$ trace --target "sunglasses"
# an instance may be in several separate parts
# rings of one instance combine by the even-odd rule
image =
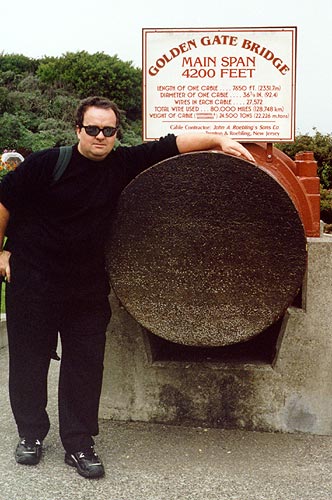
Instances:
[[[97,126],[90,125],[86,126],[82,125],[81,128],[84,128],[87,135],[96,137],[101,131],[105,137],[111,137],[115,135],[118,129],[118,127],[108,127],[100,128]]]

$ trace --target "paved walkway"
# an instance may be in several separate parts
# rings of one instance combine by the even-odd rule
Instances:
[[[106,478],[92,481],[80,477],[74,469],[63,463],[63,451],[58,437],[57,426],[56,391],[58,363],[52,362],[50,377],[50,389],[49,412],[52,423],[52,428],[44,443],[45,449],[41,463],[35,467],[18,466],[13,457],[13,451],[17,441],[16,431],[9,405],[7,390],[7,376],[8,356],[7,347],[0,350],[0,375],[1,379],[0,398],[0,459],[1,463],[0,484],[0,500],[212,500],[332,500],[332,437],[321,436],[257,433],[241,431],[225,431],[217,429],[185,428],[137,423],[125,423],[102,421],[100,435],[97,439],[97,448],[106,465]]]

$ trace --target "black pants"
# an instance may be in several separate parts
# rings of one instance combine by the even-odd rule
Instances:
[[[45,299],[32,299],[17,293],[11,285],[7,285],[6,308],[10,363],[9,368],[9,389],[11,405],[20,437],[44,439],[50,429],[50,423],[46,408],[47,404],[47,379],[51,355],[59,332],[62,346],[58,396],[59,402],[59,423],[61,440],[66,451],[73,452],[81,450],[94,444],[92,436],[98,435],[98,412],[102,381],[104,352],[105,348],[105,333],[110,317],[110,307],[107,297],[97,299],[93,297],[88,301],[58,301],[50,303]]]

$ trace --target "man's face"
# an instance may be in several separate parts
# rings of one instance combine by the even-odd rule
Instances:
[[[96,137],[90,136],[87,134],[85,129],[77,126],[76,131],[79,143],[78,148],[79,152],[84,156],[95,161],[102,161],[110,153],[114,146],[116,138],[116,134],[111,137],[105,137],[101,130]],[[84,115],[83,124],[85,126],[90,126],[92,125],[97,126],[101,129],[105,127],[116,127],[116,116],[113,110],[109,109],[104,109],[91,106],[86,111]]]

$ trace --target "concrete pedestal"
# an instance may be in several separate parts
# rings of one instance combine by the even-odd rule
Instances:
[[[308,238],[308,268],[302,292],[302,303],[288,308],[282,321],[275,346],[275,354],[269,362],[251,355],[242,357],[246,350],[246,343],[241,344],[242,356],[199,361],[156,360],[148,334],[125,310],[114,296],[111,297],[113,316],[109,327],[100,417],[127,421],[132,420],[175,424],[270,431],[299,432],[332,435],[332,352],[331,329],[332,294],[332,237]]]
[[[1,315],[1,316],[5,316],[0,318],[0,349],[8,345],[7,332],[6,326],[6,322],[5,315]]]

